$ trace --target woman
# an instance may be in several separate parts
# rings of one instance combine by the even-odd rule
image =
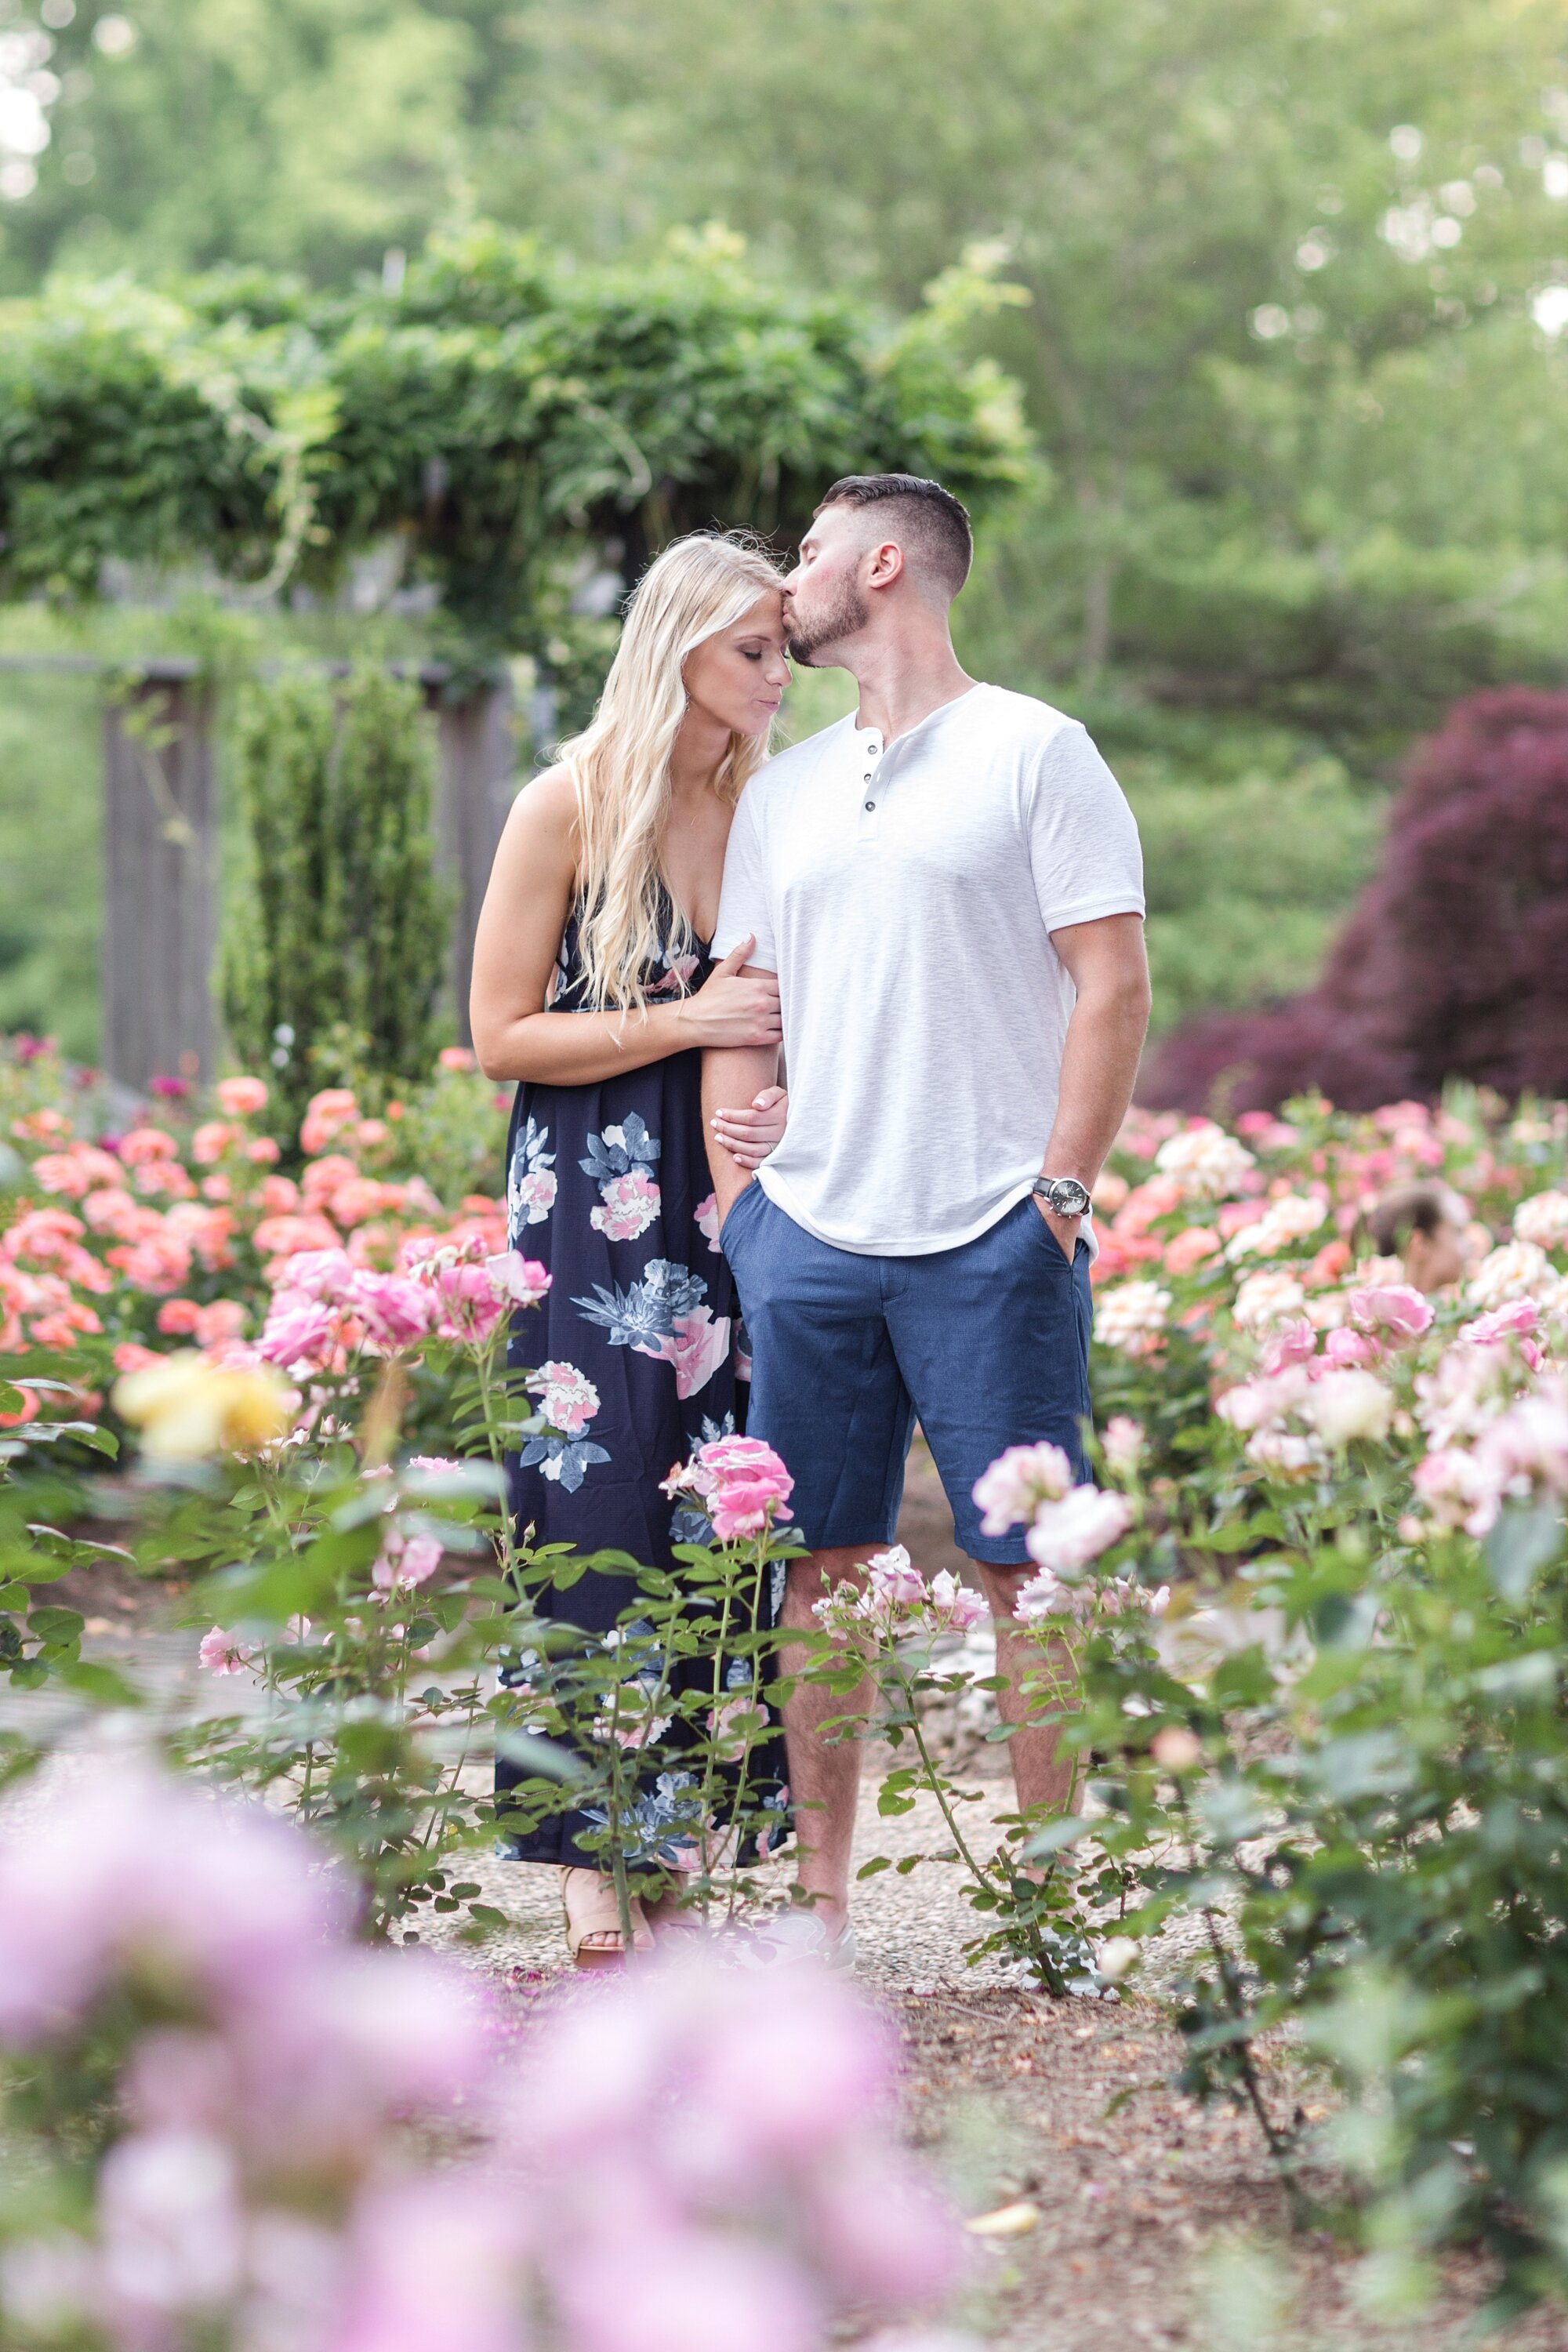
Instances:
[[[698,1442],[735,1427],[739,1313],[718,1239],[700,1111],[701,1049],[779,1041],[778,986],[771,975],[741,977],[752,940],[715,966],[710,957],[731,818],[748,777],[762,761],[789,676],[778,575],[763,554],[739,538],[699,534],[674,544],[651,565],[628,604],[624,635],[594,720],[516,800],[499,847],[476,938],[470,1021],[478,1057],[488,1076],[519,1081],[507,1148],[511,1240],[552,1272],[545,1306],[523,1319],[512,1360],[531,1370],[548,1433],[531,1440],[512,1467],[512,1503],[520,1528],[584,1554],[613,1548],[651,1566],[671,1566],[671,1505],[660,1484]],[[517,1859],[561,1862],[569,1948],[579,1965],[613,1965],[625,1956],[613,1885],[577,1838],[587,1823],[568,1813],[513,1843]],[[540,1605],[588,1629],[609,1633],[627,1603],[625,1580],[592,1573]],[[783,1133],[784,1097],[772,1087],[736,1118],[752,1166]],[[668,1895],[633,1913],[637,1944],[676,1906]]]

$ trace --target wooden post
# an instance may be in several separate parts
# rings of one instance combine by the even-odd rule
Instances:
[[[451,969],[458,1038],[469,1045],[468,994],[477,923],[496,848],[511,803],[516,761],[509,686],[496,683],[458,701],[436,700],[440,761],[436,829],[442,862],[458,887]]]
[[[110,1076],[140,1094],[154,1076],[210,1076],[213,1055],[212,969],[216,935],[217,839],[211,689],[199,682],[195,663],[172,660],[149,665],[109,702],[105,716],[105,922],[102,984],[105,1062]]]

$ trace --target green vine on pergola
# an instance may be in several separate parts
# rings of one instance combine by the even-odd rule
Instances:
[[[611,551],[627,580],[669,536],[715,523],[796,536],[826,483],[842,472],[897,468],[938,476],[981,514],[1013,492],[1031,464],[1014,387],[992,364],[964,355],[971,320],[1020,295],[996,279],[994,255],[976,252],[934,283],[921,311],[885,332],[843,299],[810,296],[757,276],[727,234],[683,236],[649,267],[584,268],[547,256],[535,242],[481,226],[431,244],[396,288],[324,297],[285,280],[231,271],[158,291],[126,279],[55,283],[38,299],[0,306],[0,596],[91,599],[110,557],[168,570],[199,564],[260,597],[294,583],[331,589],[353,554],[395,536],[404,545],[404,576],[437,583],[445,647],[466,671],[521,651],[546,657],[566,623],[569,579],[584,556]]]

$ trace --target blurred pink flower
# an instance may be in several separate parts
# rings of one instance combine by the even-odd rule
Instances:
[[[338,1339],[337,1318],[333,1309],[303,1293],[288,1290],[275,1294],[257,1347],[262,1358],[283,1368],[322,1368],[333,1354]]]
[[[526,2232],[526,2204],[509,2185],[458,2168],[444,2175],[379,2184],[363,2201],[352,2224],[342,2316],[333,2332],[331,2352],[526,2352],[534,2338],[523,2323],[521,2257]]]
[[[1421,1336],[1432,1324],[1435,1309],[1422,1293],[1405,1285],[1352,1290],[1349,1299],[1350,1319],[1364,1332],[1385,1332],[1397,1340]]]
[[[989,1535],[1004,1534],[1016,1523],[1029,1518],[1041,1502],[1063,1496],[1072,1485],[1072,1467],[1063,1449],[1044,1441],[1037,1444],[1010,1447],[989,1466],[973,1486],[973,1500],[983,1508],[982,1530]]]
[[[257,1646],[237,1634],[214,1626],[202,1639],[198,1653],[199,1663],[203,1668],[218,1675],[237,1675],[244,1671],[258,1654]]]
[[[1132,1507],[1123,1496],[1081,1485],[1058,1500],[1041,1503],[1024,1538],[1031,1556],[1041,1568],[1058,1573],[1081,1569],[1120,1539],[1132,1522]]]
[[[300,1148],[311,1159],[321,1153],[343,1127],[358,1117],[358,1106],[353,1092],[345,1088],[330,1088],[319,1092],[309,1103],[300,1135]]]
[[[408,1591],[426,1582],[439,1566],[444,1549],[436,1538],[428,1536],[404,1537],[395,1529],[389,1536],[373,1569],[373,1584],[388,1595]]]
[[[525,1258],[520,1251],[510,1249],[485,1258],[484,1266],[497,1297],[512,1307],[530,1307],[539,1304],[551,1287],[552,1276],[542,1263]]]
[[[1134,1475],[1142,1464],[1146,1446],[1146,1432],[1142,1423],[1128,1415],[1115,1415],[1109,1422],[1103,1433],[1102,1445],[1107,1465],[1118,1476],[1128,1477]]]
[[[437,1306],[428,1287],[406,1275],[360,1270],[353,1274],[345,1286],[345,1297],[363,1324],[367,1341],[384,1353],[395,1354],[430,1333]]]
[[[258,1115],[267,1107],[269,1090],[264,1081],[253,1076],[239,1075],[219,1080],[214,1089],[216,1100],[226,1114],[231,1118],[245,1118]]]
[[[1259,1368],[1267,1377],[1277,1375],[1288,1367],[1308,1361],[1316,1352],[1318,1333],[1311,1322],[1304,1318],[1297,1318],[1281,1325],[1268,1335],[1259,1353]]]
[[[201,2313],[227,2302],[239,2283],[243,2255],[243,2229],[237,2165],[226,2142],[208,2132],[174,2128],[125,2135],[111,2147],[98,2170],[98,2207],[100,2290],[111,2318],[126,2329],[122,2341],[135,2342],[138,2319]]]
[[[1368,1332],[1342,1326],[1330,1331],[1325,1338],[1323,1353],[1326,1362],[1339,1368],[1372,1366],[1381,1360],[1384,1351],[1378,1340]]]

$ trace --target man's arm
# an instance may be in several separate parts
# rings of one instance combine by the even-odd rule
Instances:
[[[713,1120],[715,1111],[752,1101],[759,1093],[777,1082],[779,1054],[777,1045],[708,1049],[703,1055],[701,1095],[706,1145],[721,1224],[738,1195],[753,1178],[752,1171],[734,1159],[715,1133]],[[752,976],[760,968],[747,966],[742,976]]]
[[[1130,1105],[1149,1018],[1151,996],[1142,918],[1125,913],[1063,928],[1051,933],[1052,944],[1074,982],[1078,994],[1065,1041],[1057,1110],[1040,1172],[1053,1177],[1070,1176],[1092,1188]],[[1070,1259],[1074,1254],[1080,1221],[1058,1217],[1036,1195],[1036,1205]]]

